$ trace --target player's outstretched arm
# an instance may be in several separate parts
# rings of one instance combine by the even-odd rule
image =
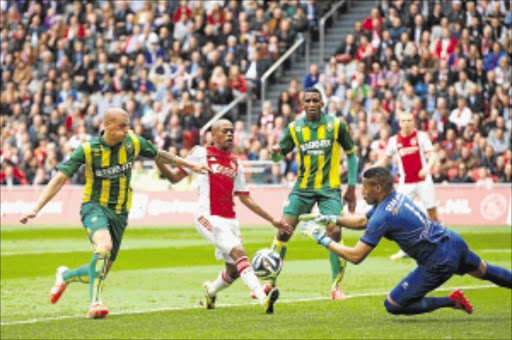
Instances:
[[[334,215],[303,214],[299,216],[299,220],[304,222],[313,221],[318,224],[326,226],[331,225],[337,225],[349,229],[353,229],[358,230],[366,228],[368,222],[366,216],[362,214],[353,214],[340,216]]]
[[[318,224],[314,222],[307,222],[302,225],[300,230],[302,234],[314,240],[319,244],[323,246],[335,254],[354,264],[360,264],[373,249],[374,248],[365,243],[360,241],[357,243],[355,247],[348,247],[333,241],[327,234],[325,230]]]
[[[283,221],[278,220],[274,218],[267,212],[248,194],[239,195],[240,201],[252,211],[261,217],[268,221],[278,229],[284,233],[289,234],[293,233],[293,229],[290,225]]]
[[[387,155],[385,156],[380,158],[373,166],[374,167],[387,167],[387,166],[391,160],[391,157]]]
[[[29,219],[35,218],[40,210],[57,194],[68,179],[68,176],[63,173],[60,170],[55,177],[49,182],[43,190],[39,197],[35,207],[31,212],[25,213],[19,221],[24,224],[28,222]]]
[[[172,183],[176,183],[180,181],[184,178],[187,177],[188,174],[178,168],[171,169],[169,166],[159,161],[155,161],[155,163],[162,174],[165,177]]]
[[[212,170],[205,164],[192,163],[178,156],[172,154],[166,151],[160,150],[155,160],[156,161],[166,164],[172,164],[180,166],[189,168],[194,172],[201,174],[206,174]]]

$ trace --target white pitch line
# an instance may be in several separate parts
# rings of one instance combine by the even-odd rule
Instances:
[[[71,315],[47,318],[37,318],[25,320],[4,322],[0,323],[1,326],[25,324],[30,324],[42,322],[55,321],[67,319],[84,318],[83,314],[79,315]],[[197,306],[183,307],[167,307],[136,311],[118,312],[109,313],[111,315],[125,315],[142,314],[156,312],[181,310],[204,309],[204,307],[195,305]],[[435,291],[449,291],[454,289],[471,290],[483,289],[497,287],[496,285],[470,285],[472,286],[445,287],[436,289]],[[315,297],[311,298],[288,299],[279,300],[279,304],[286,304],[300,302],[330,300],[330,297]],[[387,295],[389,291],[384,292],[352,294],[346,295],[350,298],[360,298]],[[250,302],[252,303],[229,304],[224,304],[217,307],[219,308],[227,308],[240,307],[248,305],[257,304],[257,302]]]

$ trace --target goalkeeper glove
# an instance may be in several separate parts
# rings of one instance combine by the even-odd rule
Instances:
[[[337,224],[337,220],[338,216],[334,215],[322,215],[308,214],[304,214],[299,216],[299,220],[305,222],[312,221],[312,220],[316,223],[326,226],[333,226]]]
[[[329,237],[328,238],[326,231],[318,224],[314,222],[307,222],[302,224],[301,232],[303,235],[313,239],[319,244],[327,248],[329,244],[334,241]]]

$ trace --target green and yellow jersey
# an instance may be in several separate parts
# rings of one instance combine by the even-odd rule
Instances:
[[[158,154],[158,150],[152,143],[130,131],[124,141],[114,146],[109,146],[101,136],[95,137],[79,146],[68,160],[58,164],[58,170],[70,177],[84,164],[85,168],[86,181],[82,197],[82,203],[95,202],[114,211],[117,215],[128,213],[130,209],[132,196],[131,181],[132,166],[138,155],[154,159]]]
[[[340,119],[322,114],[320,121],[316,122],[309,122],[306,117],[297,120],[288,126],[280,142],[281,151],[284,155],[290,152],[296,147],[297,149],[297,162],[298,170],[295,188],[304,190],[311,189],[340,189],[340,175],[339,166],[342,154],[341,147],[348,154],[353,154],[355,149],[354,144],[347,127],[346,123]]]

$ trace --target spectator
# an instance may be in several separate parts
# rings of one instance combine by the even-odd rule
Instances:
[[[503,128],[497,128],[490,131],[488,141],[490,147],[494,150],[497,155],[501,155],[502,154],[506,151],[510,149],[510,138],[504,132]]]
[[[490,188],[493,184],[493,179],[489,176],[488,171],[488,169],[484,167],[480,167],[482,168],[478,168],[478,178],[474,184],[478,187],[485,187]]]
[[[458,165],[458,170],[457,175],[450,180],[450,183],[460,184],[463,183],[474,183],[473,179],[468,175],[466,166],[463,162]]]
[[[447,184],[449,181],[448,177],[442,172],[442,168],[439,162],[436,162],[434,166],[433,165],[432,178],[433,182],[437,184]]]
[[[313,87],[318,81],[319,75],[318,66],[315,64],[311,64],[310,67],[310,72],[305,76],[303,85],[305,89]]]
[[[466,106],[466,102],[464,98],[457,98],[457,108],[452,111],[449,117],[449,121],[455,125],[459,134],[461,134],[462,130],[469,124],[472,118],[472,113],[470,109]]]

